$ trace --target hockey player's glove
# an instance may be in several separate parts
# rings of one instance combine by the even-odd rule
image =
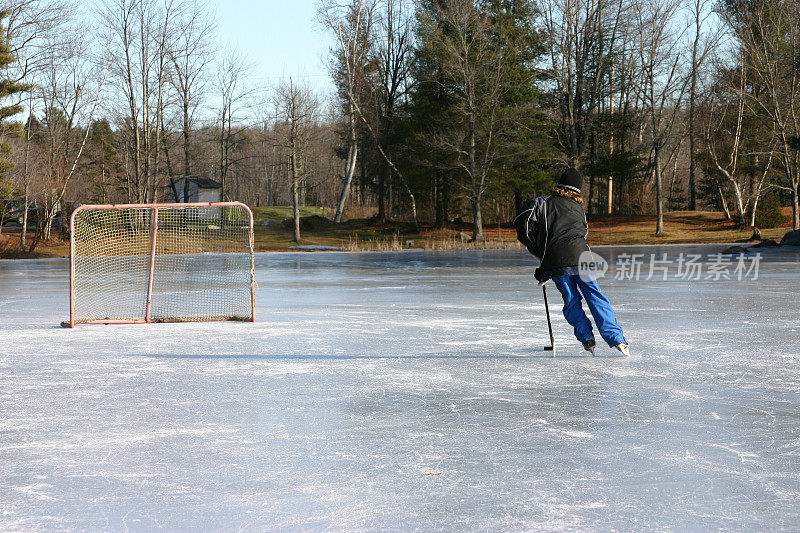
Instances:
[[[536,280],[540,283],[541,283],[545,282],[548,278],[547,277],[544,273],[541,268],[537,268],[534,273],[534,276]]]

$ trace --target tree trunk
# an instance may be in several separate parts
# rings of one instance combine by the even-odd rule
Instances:
[[[654,174],[656,191],[657,217],[656,235],[662,235],[664,232],[663,207],[662,179],[660,163],[660,149],[658,146],[654,146],[653,150],[654,154]]]
[[[476,150],[475,127],[475,120],[474,113],[470,113],[468,117],[468,143],[469,171],[472,184],[472,193],[471,197],[473,216],[473,242],[482,242],[484,239],[480,204],[482,195],[481,187],[478,179],[476,165]]]
[[[727,200],[722,187],[718,185],[718,193],[719,193],[723,210],[726,220],[730,220],[731,216],[730,211],[727,204]]]
[[[483,242],[484,240],[482,221],[482,217],[480,201],[479,199],[473,199],[472,209],[473,213],[473,242]]]
[[[141,176],[141,150],[142,142],[139,125],[139,117],[138,108],[136,100],[136,86],[132,78],[133,72],[133,60],[131,56],[131,43],[129,40],[129,21],[126,17],[121,28],[125,58],[125,78],[130,116],[130,125],[135,147],[133,154],[134,163],[133,168],[134,179],[133,187],[129,187],[129,198],[135,189],[136,198],[134,203],[141,203],[138,193]]]
[[[187,177],[190,175],[190,136],[189,113],[189,106],[188,95],[184,95],[183,100],[183,141],[184,163],[184,176]]]
[[[473,242],[483,242],[484,240],[481,206],[481,198],[472,198],[473,227]]]
[[[798,207],[798,188],[800,185],[800,180],[798,177],[798,157],[799,153],[794,151],[789,147],[786,139],[786,135],[782,135],[783,152],[782,157],[783,161],[784,171],[788,180],[791,189],[792,207],[792,222],[793,230],[800,230],[800,211]]]
[[[31,91],[29,97],[28,104],[29,116],[26,127],[25,146],[24,165],[23,169],[24,185],[24,209],[22,226],[20,236],[20,247],[22,250],[26,246],[27,236],[28,200],[29,194],[31,141],[32,135],[31,130],[31,126],[33,115],[32,109],[33,95],[33,91]]]
[[[734,194],[737,204],[739,223],[740,227],[744,227],[746,223],[745,217],[743,200],[741,190],[738,184],[733,180],[731,180],[732,184],[733,184]]]
[[[169,152],[169,147],[167,143],[167,134],[162,121],[162,132],[161,136],[162,142],[162,146],[167,173],[168,179],[172,182],[174,179],[174,171],[172,165],[171,158]]]
[[[380,172],[378,182],[378,219],[384,222],[387,218],[386,199],[386,194],[387,186],[390,180],[387,178],[390,176],[391,170],[388,164],[385,161]]]
[[[367,191],[367,180],[366,157],[361,157],[358,164],[359,170],[358,179],[355,183],[354,188],[356,197],[355,201],[356,205],[363,206],[367,200],[368,196]]]
[[[294,232],[293,238],[294,242],[299,243],[300,241],[300,221],[299,198],[299,186],[296,165],[296,151],[293,145],[290,149],[289,168],[290,174],[292,199],[293,205],[293,218],[294,222],[293,226]]]
[[[355,130],[355,111],[351,103],[350,116],[349,149],[348,154],[347,165],[345,175],[345,180],[334,219],[335,224],[341,222],[345,206],[349,193],[356,168],[358,152],[358,148]]]
[[[350,146],[347,162],[344,185],[341,193],[334,218],[334,223],[339,223],[341,222],[345,206],[350,190],[357,162],[358,148],[357,144],[354,141]]]
[[[609,158],[611,166],[608,178],[608,187],[607,194],[608,198],[607,205],[607,214],[611,216],[613,209],[613,159],[615,146],[614,133],[614,108],[615,104],[614,95],[614,66],[612,61],[611,68],[611,74],[610,78],[611,88],[609,96],[610,96],[610,114],[611,122],[609,126],[610,139],[609,140]],[[591,180],[590,182],[590,206],[591,202]]]
[[[442,229],[449,221],[449,214],[448,210],[449,198],[449,183],[446,177],[441,171],[438,171],[436,181],[437,179],[437,192],[436,215],[436,227]]]
[[[759,202],[760,196],[758,195],[757,194],[754,198],[751,215],[750,216],[750,226],[755,228],[755,224],[757,208]]]
[[[413,227],[414,231],[418,231],[417,211],[416,204],[416,200],[414,195],[410,188],[404,179],[401,179],[400,181],[409,199],[411,211]]]
[[[56,208],[55,205],[50,208],[46,209],[45,220],[43,226],[41,220],[38,221],[39,225],[41,226],[39,232],[42,236],[42,239],[45,241],[49,240],[51,234],[52,228],[52,222],[55,217]]]
[[[190,201],[189,197],[190,187],[190,182],[188,178],[185,178],[183,184],[183,197],[182,202],[185,203],[189,203]],[[219,198],[222,199],[222,196]]]
[[[696,210],[696,186],[695,169],[696,165],[695,158],[695,115],[696,93],[698,62],[698,49],[700,38],[700,22],[699,1],[696,5],[698,10],[695,21],[696,31],[692,49],[692,58],[689,103],[689,188],[688,208],[693,211]]]
[[[225,201],[226,187],[225,179],[226,177],[226,151],[225,147],[226,115],[227,111],[223,108],[222,121],[220,135],[219,171],[221,188],[220,192],[222,201]]]
[[[442,195],[440,174],[437,172],[433,182],[432,199],[432,203],[434,210],[434,227],[438,229],[443,227],[443,222],[441,206],[441,197]]]
[[[695,154],[695,137],[693,129],[694,115],[694,105],[693,102],[690,106],[690,123],[689,148],[690,154],[689,177],[689,181],[688,185],[689,189],[689,194],[688,209],[692,211],[696,210],[696,199]]]
[[[29,212],[28,205],[29,197],[27,183],[25,188],[24,203],[24,207],[22,224],[20,242],[21,247],[26,246],[27,242],[27,232],[28,216]]]
[[[593,214],[594,181],[596,157],[596,138],[594,128],[593,128],[591,133],[590,144],[590,163],[591,171],[589,175],[589,187],[588,194],[587,211],[589,215]]]

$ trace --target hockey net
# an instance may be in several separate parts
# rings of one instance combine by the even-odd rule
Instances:
[[[73,213],[70,224],[71,244],[70,321],[62,324],[67,327],[89,323],[138,323],[229,320],[255,321],[255,287],[252,213],[246,205],[238,202],[217,203],[98,205],[81,206]]]

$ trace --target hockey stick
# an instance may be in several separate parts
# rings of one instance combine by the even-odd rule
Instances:
[[[556,352],[555,347],[550,314],[548,301],[546,289],[546,281],[540,283],[541,287],[542,285],[545,306],[548,325],[549,334],[551,345],[543,347],[545,351],[552,351],[552,357],[556,357]]]

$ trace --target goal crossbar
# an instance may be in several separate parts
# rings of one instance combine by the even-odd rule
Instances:
[[[61,324],[65,327],[74,327],[78,324],[137,324],[141,323],[232,320],[255,321],[255,279],[253,215],[249,207],[241,202],[215,202],[211,203],[179,203],[84,205],[77,208],[70,217],[70,320]]]

